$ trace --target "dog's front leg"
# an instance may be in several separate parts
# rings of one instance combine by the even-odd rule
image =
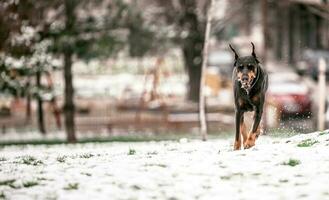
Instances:
[[[241,148],[241,143],[240,128],[241,126],[240,125],[242,118],[243,114],[244,113],[239,110],[236,110],[235,115],[236,134],[235,135],[234,150],[240,150]]]
[[[254,122],[251,129],[247,140],[243,145],[245,149],[249,149],[250,147],[255,146],[256,139],[257,139],[260,133],[260,129],[259,124],[262,117],[263,111],[263,109],[256,109],[255,112],[254,118]]]
[[[259,126],[261,119],[263,111],[262,109],[256,109],[255,112],[254,116],[254,120],[251,131],[250,132],[247,139],[244,143],[244,148],[247,149],[255,145],[255,142],[258,137],[260,133],[260,128]]]

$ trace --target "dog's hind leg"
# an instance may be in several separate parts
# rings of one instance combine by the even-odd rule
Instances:
[[[240,150],[241,148],[241,130],[243,129],[240,129],[244,127],[242,126],[243,122],[243,112],[239,111],[236,111],[235,116],[236,133],[235,138],[234,146],[234,150]]]

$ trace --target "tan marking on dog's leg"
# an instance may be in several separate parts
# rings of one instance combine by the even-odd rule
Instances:
[[[246,132],[246,127],[245,123],[241,123],[243,124],[240,124],[240,132],[242,136],[243,140],[243,143],[245,143],[248,137],[247,130]]]
[[[241,148],[241,138],[237,141],[235,141],[234,146],[234,150],[240,150]]]
[[[260,134],[260,125],[257,130],[255,130],[257,131],[253,133],[251,132],[249,133],[248,138],[246,142],[244,142],[244,148],[247,149],[253,147],[251,146],[255,146],[256,139],[257,139]]]
[[[246,141],[247,137],[246,127],[244,122],[241,122],[240,125],[240,135],[239,140],[235,142],[234,146],[234,150],[240,150],[241,148],[242,141],[241,137],[242,135],[243,141],[243,142]]]

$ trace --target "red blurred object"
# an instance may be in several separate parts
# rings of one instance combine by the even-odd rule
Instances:
[[[310,98],[309,95],[303,94],[297,94],[299,95],[291,94],[279,95],[273,94],[269,94],[268,97],[269,101],[273,102],[281,115],[281,119],[282,117],[291,116],[297,116],[295,117],[302,116],[309,116],[311,115],[312,103]]]
[[[272,105],[276,107],[276,110],[279,116],[276,116],[280,118],[289,117],[304,117],[311,116],[312,110],[312,106],[311,93],[310,89],[293,74],[289,74],[288,76],[282,76],[282,74],[280,78],[274,76],[270,82],[269,89],[267,97],[267,101]]]

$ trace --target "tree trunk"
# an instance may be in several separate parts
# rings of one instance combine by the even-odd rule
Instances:
[[[74,100],[74,93],[72,77],[72,63],[73,49],[72,44],[67,44],[63,52],[64,54],[64,72],[65,92],[64,90],[65,98],[64,107],[65,129],[68,142],[76,142],[75,129],[75,123],[74,119],[75,109],[73,98]],[[65,31],[69,37],[73,37],[73,32],[75,21],[75,15],[74,10],[76,6],[77,1],[73,0],[65,0],[65,19],[66,17],[65,24]]]
[[[295,19],[294,21],[295,14],[295,10],[293,6],[291,5],[289,8],[289,16],[288,20],[289,26],[289,33],[288,38],[289,42],[288,57],[288,62],[291,64],[293,64],[295,60],[294,61],[295,44],[294,37],[295,37],[294,33],[295,29]]]
[[[194,60],[194,56],[192,55],[195,55],[193,48],[192,50],[185,47],[184,49],[184,53],[185,67],[187,71],[189,79],[188,86],[188,100],[195,101],[193,102],[198,102],[199,100],[200,83],[201,77],[201,63],[195,63]],[[201,53],[200,56],[201,58]]]
[[[69,142],[76,142],[75,129],[75,123],[74,118],[75,108],[73,99],[74,95],[74,92],[72,80],[72,52],[69,50],[64,53],[64,73],[65,89],[64,94],[65,92],[64,112],[65,124],[65,129],[67,136],[68,143]]]
[[[206,113],[205,109],[206,105],[204,92],[205,80],[205,74],[207,65],[209,38],[210,38],[211,22],[211,16],[212,12],[211,7],[213,4],[213,0],[211,0],[207,13],[207,21],[205,35],[205,40],[203,50],[203,56],[201,72],[200,88],[199,101],[199,110],[200,128],[200,132],[202,136],[202,140],[205,141],[207,140],[207,132]]]
[[[188,100],[191,100],[197,102],[199,101],[200,82],[201,78],[202,55],[204,40],[205,29],[206,21],[202,22],[199,21],[198,16],[195,9],[190,9],[196,7],[196,1],[185,1],[184,7],[184,12],[183,16],[181,20],[184,22],[183,26],[187,27],[188,33],[189,33],[186,39],[184,39],[182,46],[183,53],[185,65],[185,69],[186,69],[189,77],[188,92]]]
[[[266,67],[267,57],[268,46],[269,40],[268,23],[268,0],[262,0],[261,3],[262,15],[262,19],[263,37],[263,52],[262,59],[265,67]]]
[[[275,12],[276,16],[276,25],[275,23],[276,29],[276,40],[275,51],[275,55],[276,59],[281,60],[283,57],[283,36],[284,20],[284,16],[282,12],[282,11],[284,8],[281,2],[277,1],[279,2],[276,2]]]
[[[40,132],[44,135],[46,134],[45,126],[44,121],[43,103],[42,97],[39,94],[37,97],[37,105],[38,121],[38,127]],[[36,84],[39,91],[41,87],[41,73],[39,70],[36,74]]]
[[[26,125],[30,123],[31,121],[31,101],[30,86],[30,80],[28,80],[27,87],[26,102],[26,117],[25,121]]]
[[[50,103],[52,108],[52,112],[54,116],[57,127],[57,128],[61,129],[62,125],[61,124],[61,117],[60,113],[61,113],[59,108],[57,104],[57,100],[55,95],[51,98]],[[53,91],[54,90],[53,81],[50,72],[46,72],[47,83],[47,87],[51,90]]]

